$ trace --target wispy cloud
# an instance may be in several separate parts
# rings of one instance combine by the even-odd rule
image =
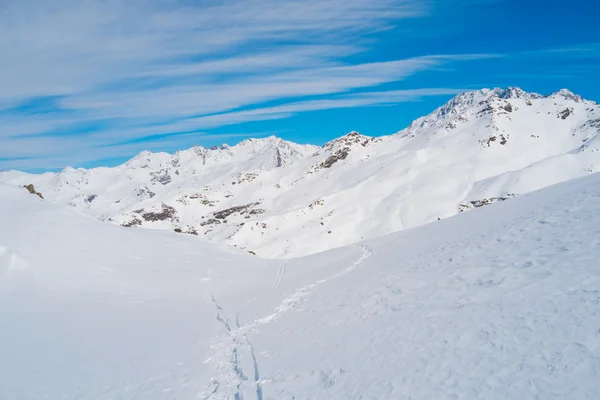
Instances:
[[[534,50],[520,53],[521,55],[542,56],[553,56],[557,54],[569,54],[570,56],[581,57],[591,57],[596,58],[600,57],[600,43],[593,42],[591,43],[586,43],[578,44],[567,46],[556,47],[544,49]]]
[[[177,136],[194,134],[200,139],[214,138],[206,129],[242,122],[283,118],[304,111],[397,103],[422,97],[454,93],[457,89],[431,89],[420,91],[378,91],[379,85],[402,80],[417,73],[457,63],[492,57],[486,54],[460,55],[426,55],[409,59],[360,62],[362,54],[372,45],[372,34],[399,24],[404,19],[427,15],[426,2],[415,0],[225,0],[219,2],[190,0],[53,0],[21,0],[4,2],[0,13],[0,52],[4,61],[0,65],[0,167],[20,168],[26,159],[29,167],[55,167],[61,164],[80,164],[118,154],[130,154],[148,143],[173,143]]]

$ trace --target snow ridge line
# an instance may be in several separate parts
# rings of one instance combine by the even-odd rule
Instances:
[[[259,326],[269,323],[278,318],[295,306],[313,291],[319,285],[344,275],[354,270],[373,254],[372,248],[364,245],[357,245],[363,253],[349,267],[332,275],[300,288],[283,300],[273,313],[267,316],[253,321],[243,326],[239,323],[239,313],[236,314],[236,328],[232,330],[228,317],[224,319],[221,315],[223,309],[212,295],[212,300],[217,310],[216,319],[227,329],[227,335],[219,338],[211,347],[215,364],[216,375],[221,375],[221,382],[214,376],[209,386],[209,394],[203,396],[201,393],[200,398],[208,400],[229,399],[229,395],[223,392],[229,388],[235,388],[234,400],[244,400],[243,385],[248,379],[241,366],[241,351],[240,342],[244,342],[252,357],[254,372],[254,385],[257,400],[263,400],[263,395],[258,363],[255,348],[248,338],[247,334]],[[282,281],[287,264],[283,263],[279,271],[277,281]]]

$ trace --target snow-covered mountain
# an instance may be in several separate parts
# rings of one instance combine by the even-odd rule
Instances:
[[[0,184],[0,399],[5,400],[201,399],[206,400],[245,399],[270,400],[429,399],[597,399],[600,362],[599,306],[600,302],[600,174],[591,175],[427,225],[326,252],[284,262],[260,259],[240,250],[204,242],[192,236],[145,229],[127,229],[107,224],[39,198],[21,187]]]
[[[97,218],[125,226],[164,229],[203,236],[217,243],[232,245],[265,257],[285,258],[309,254],[421,225],[451,216],[466,210],[505,199],[600,170],[600,106],[563,89],[548,96],[525,92],[518,88],[486,89],[460,94],[446,104],[394,135],[372,138],[353,132],[319,147],[294,144],[274,137],[246,140],[235,146],[209,148],[197,147],[173,154],[144,152],[116,168],[76,169],[68,168],[57,174],[32,175],[11,171],[0,173],[0,180],[15,184],[33,184],[48,200],[74,207]]]

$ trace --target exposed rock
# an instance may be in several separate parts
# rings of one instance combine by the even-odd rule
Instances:
[[[200,223],[200,226],[215,225],[221,224],[221,221],[213,218],[214,219],[209,219]]]
[[[85,199],[85,202],[89,204],[93,202],[98,196],[95,194],[93,194],[89,196]]]
[[[135,217],[130,220],[129,221],[122,224],[121,225],[121,226],[126,227],[134,227],[139,226],[143,223],[142,222],[139,218]]]
[[[488,114],[492,113],[494,110],[494,108],[489,104],[487,104],[484,108],[477,112],[477,115]]]
[[[36,191],[33,184],[30,184],[22,186],[27,189],[31,194],[34,194],[38,196],[42,199],[44,199],[43,195],[39,192]]]
[[[573,112],[573,109],[569,107],[564,110],[559,112],[556,116],[564,120],[565,119],[569,117]]]
[[[149,221],[164,221],[170,219],[175,220],[179,220],[176,216],[176,211],[173,207],[169,206],[164,203],[161,203],[161,211],[158,212],[150,211],[143,212],[141,215],[144,220]]]
[[[203,205],[209,206],[210,207],[214,207],[217,201],[209,200],[207,197],[202,194],[197,193],[195,194],[185,195],[178,199],[176,201],[185,205],[189,205],[190,204],[190,200],[199,200],[199,202]]]
[[[259,202],[255,202],[240,206],[236,206],[226,209],[213,213],[214,218],[223,220],[232,214],[237,213],[243,214],[249,211],[250,211],[251,208],[260,204]]]
[[[324,199],[319,199],[309,205],[309,208],[312,209],[316,206],[320,206],[324,205]]]
[[[275,167],[281,167],[283,164],[282,159],[281,152],[279,148],[276,148],[276,163]]]
[[[580,127],[583,129],[588,127],[597,128],[600,130],[600,118],[595,118],[597,119],[592,119],[587,121]]]
[[[188,227],[184,232],[181,228],[176,228],[172,230],[177,233],[182,233],[187,234],[198,235],[198,233],[195,229],[191,228]]]
[[[346,159],[349,153],[350,149],[346,147],[343,148],[338,150],[335,153],[319,164],[318,168],[329,168],[338,161]]]
[[[145,187],[138,189],[136,192],[136,196],[139,197],[144,197],[153,198],[155,195],[155,193],[151,191],[146,187]]]
[[[346,159],[353,147],[360,146],[365,147],[372,143],[378,142],[382,139],[365,136],[357,132],[352,132],[348,134],[325,144],[322,149],[333,154],[316,166],[314,170],[325,168],[329,168],[338,161]],[[312,170],[307,173],[314,173]],[[315,153],[316,156],[321,153]]]
[[[167,184],[171,183],[172,179],[169,173],[165,170],[162,170],[157,173],[152,173],[153,178],[152,180],[153,182],[157,182],[163,185],[167,185]]]
[[[564,98],[565,99],[574,101],[578,103],[583,102],[583,98],[580,96],[573,93],[567,89],[562,89],[552,95],[555,96],[560,96]]]
[[[267,210],[263,209],[262,209],[256,208],[258,209],[253,209],[248,212],[248,214],[252,215],[256,215],[266,213]]]
[[[255,173],[242,173],[238,175],[238,179],[237,182],[232,182],[232,184],[240,184],[244,182],[251,182],[257,178],[259,174]]]
[[[491,136],[486,140],[482,140],[478,141],[483,145],[487,145],[487,147],[491,147],[492,143],[497,141],[498,140],[498,136],[493,135],[495,136]],[[502,145],[506,145],[507,141],[508,141],[509,135],[499,134],[500,141],[498,142]]]
[[[465,204],[460,204],[458,208],[458,212],[463,212],[470,209],[477,208],[491,204],[493,204],[500,201],[504,201],[513,197],[515,197],[515,194],[508,194],[504,197],[494,197],[478,200],[471,201]]]

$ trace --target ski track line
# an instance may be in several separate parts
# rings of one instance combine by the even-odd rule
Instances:
[[[243,336],[250,350],[251,355],[253,362],[254,375],[254,379],[256,390],[257,400],[263,400],[262,387],[260,381],[260,376],[257,358],[256,359],[256,354],[255,349],[253,345],[245,333]],[[237,313],[236,318],[236,325],[238,329],[241,328],[239,321],[239,313]]]
[[[277,276],[277,278],[273,286],[276,288],[278,288],[281,284],[283,281],[285,273],[286,273],[287,263],[284,262],[280,267]]]
[[[224,319],[221,315],[223,309],[213,295],[212,300],[217,310],[216,320],[223,325],[227,332],[227,336],[222,336],[211,348],[213,352],[213,360],[217,360],[215,364],[216,375],[223,374],[222,381],[217,380],[217,377],[213,377],[208,388],[208,395],[204,394],[199,397],[208,400],[214,400],[222,398],[230,398],[226,393],[220,394],[219,389],[223,387],[228,388],[235,388],[234,400],[244,400],[244,382],[248,380],[241,366],[241,351],[244,347],[249,349],[253,364],[254,374],[254,386],[257,400],[263,400],[263,396],[259,366],[254,346],[248,338],[247,334],[257,327],[269,323],[278,318],[295,306],[318,286],[328,281],[335,279],[352,271],[358,267],[373,254],[372,248],[364,245],[358,245],[362,252],[359,258],[347,268],[330,276],[300,288],[283,300],[273,313],[267,316],[253,321],[243,326],[239,323],[239,312],[235,316],[236,328],[232,330],[228,317]],[[286,263],[282,263],[274,286],[279,287],[285,274],[286,268]],[[239,346],[245,343],[245,347]]]
[[[290,309],[294,307],[314,289],[325,282],[335,279],[348,273],[355,269],[359,266],[372,255],[372,250],[368,246],[360,245],[358,246],[362,251],[361,256],[347,268],[326,278],[319,280],[312,284],[307,285],[297,290],[283,300],[273,313],[267,316],[256,320],[238,329],[245,333],[261,325],[269,323],[278,318]]]
[[[217,310],[216,319],[226,329],[228,336],[220,342],[211,346],[212,352],[220,361],[216,369],[218,374],[223,374],[225,383],[229,383],[228,387],[235,386],[234,400],[244,400],[243,386],[244,382],[248,380],[241,365],[241,358],[240,337],[232,333],[233,331],[229,322],[229,316],[225,320],[221,315],[223,309],[218,303],[213,295],[212,300]],[[209,386],[209,395],[200,394],[199,398],[208,400],[213,399],[218,395],[218,391],[223,384],[214,376]],[[239,328],[239,320],[236,316],[236,323]],[[230,340],[230,346],[227,345]]]

